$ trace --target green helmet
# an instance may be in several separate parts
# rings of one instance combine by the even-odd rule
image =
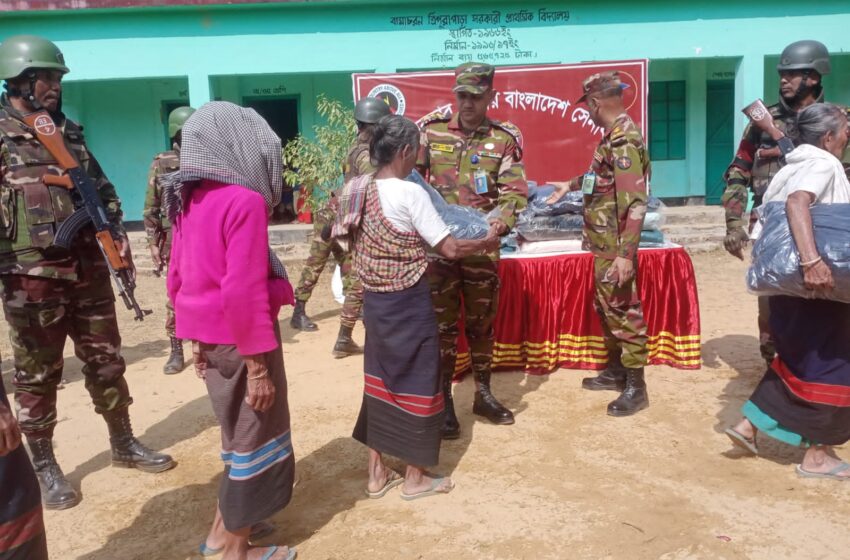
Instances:
[[[168,130],[169,138],[174,138],[181,129],[190,116],[195,112],[194,108],[187,106],[182,106],[171,111],[168,118]]]
[[[812,40],[801,40],[793,43],[787,46],[782,52],[779,63],[777,66],[777,71],[809,70],[815,70],[822,76],[829,74],[831,70],[830,58],[828,50],[823,44],[818,41]]]
[[[0,79],[6,80],[15,78],[27,71],[33,69],[54,69],[65,73],[69,72],[61,52],[55,44],[48,40],[41,37],[30,35],[17,35],[6,38],[0,45]]]
[[[365,97],[356,102],[354,113],[354,117],[356,121],[367,124],[377,123],[383,117],[391,114],[389,105],[384,101],[378,98],[372,97]]]

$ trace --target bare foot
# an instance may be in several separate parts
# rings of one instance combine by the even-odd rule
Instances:
[[[367,485],[367,490],[372,493],[380,491],[394,475],[398,475],[394,471],[381,463],[381,464],[373,469],[370,469],[370,476]]]
[[[822,474],[828,473],[839,467],[845,462],[836,456],[831,447],[825,446],[816,446],[808,449],[801,463],[801,467],[805,472]],[[843,478],[850,478],[850,468],[835,473],[835,476]]]
[[[754,438],[756,430],[752,423],[748,419],[744,418],[737,424],[732,428],[737,432],[742,435],[746,438],[751,440]]]
[[[422,475],[417,477],[406,476],[404,484],[402,486],[402,492],[407,495],[412,495],[431,490],[441,493],[447,493],[451,491],[455,485],[453,481],[450,477],[442,477],[428,473],[422,473]],[[433,485],[436,479],[442,479],[435,488]]]

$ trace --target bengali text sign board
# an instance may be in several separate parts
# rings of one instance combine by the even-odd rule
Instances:
[[[646,138],[647,92],[647,64],[645,60],[553,65],[502,67],[497,68],[494,85],[497,94],[488,114],[493,119],[510,121],[520,128],[528,178],[539,183],[568,179],[586,171],[603,130],[592,123],[585,105],[575,103],[582,93],[582,81],[591,74],[604,71],[618,70],[625,85],[624,98],[628,113],[641,128]],[[432,71],[386,74],[372,74],[360,73],[352,75],[355,101],[367,96],[379,97],[389,103],[393,112],[417,120],[437,109],[452,111],[455,103],[452,88],[454,84],[454,71]]]

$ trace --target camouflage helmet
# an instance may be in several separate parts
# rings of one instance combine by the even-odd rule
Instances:
[[[377,123],[382,117],[390,115],[391,111],[389,105],[384,101],[378,98],[372,97],[365,97],[357,101],[354,111],[354,117],[356,121],[367,124]]]
[[[168,117],[168,132],[169,138],[174,138],[181,129],[190,116],[195,112],[194,108],[187,106],[181,106],[171,111]]]
[[[61,52],[55,44],[44,38],[32,35],[17,35],[6,38],[0,45],[0,79],[8,80],[18,77],[28,70],[41,69],[53,69],[65,73],[69,72]]]
[[[823,44],[818,41],[812,40],[803,40],[792,43],[784,48],[780,56],[780,60],[777,66],[777,71],[809,70],[815,70],[822,76],[829,74],[831,70],[830,58],[828,50]]]

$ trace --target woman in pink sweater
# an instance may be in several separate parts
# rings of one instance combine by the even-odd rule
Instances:
[[[294,303],[292,289],[281,264],[268,247],[268,216],[282,192],[280,140],[256,112],[223,102],[211,102],[198,109],[184,126],[180,171],[166,182],[165,201],[167,211],[173,219],[173,240],[167,287],[176,311],[178,337],[194,341],[196,371],[205,381],[222,433],[222,459],[225,464],[214,525],[199,551],[206,556],[223,552],[224,560],[291,560],[297,553],[289,547],[249,547],[250,534],[262,521],[285,507],[291,499],[294,469],[284,367],[277,317],[281,305]]]

